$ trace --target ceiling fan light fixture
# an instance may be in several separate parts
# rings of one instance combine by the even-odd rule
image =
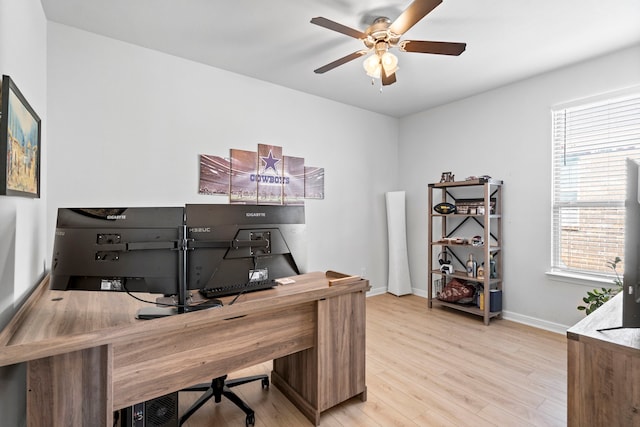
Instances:
[[[363,66],[365,70],[367,75],[373,78],[380,78],[381,74],[381,59],[377,54],[373,54],[368,56],[363,63]]]
[[[386,75],[389,76],[395,73],[398,69],[398,58],[390,52],[385,52],[381,55],[375,53],[367,57],[363,63],[363,66],[367,75],[373,78],[380,78],[382,69],[383,67]]]
[[[381,57],[381,63],[385,70],[386,75],[390,75],[394,73],[398,70],[398,60],[396,56],[391,53],[387,51]]]

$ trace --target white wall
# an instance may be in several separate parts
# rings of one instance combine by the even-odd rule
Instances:
[[[174,57],[52,23],[47,24],[39,0],[0,0],[0,73],[12,75],[43,121],[42,198],[38,200],[0,197],[0,325],[13,315],[16,306],[41,278],[51,250],[56,208],[63,206],[108,206],[181,205],[185,203],[225,203],[227,198],[197,195],[198,153],[227,155],[229,148],[255,150],[258,143],[281,145],[285,154],[305,157],[307,164],[326,168],[325,201],[306,201],[310,270],[334,269],[357,274],[365,272],[375,289],[383,290],[387,279],[384,192],[399,189],[407,190],[408,245],[414,289],[418,293],[426,293],[426,185],[439,179],[441,171],[453,171],[458,176],[488,174],[505,180],[505,308],[509,317],[555,329],[573,324],[581,315],[575,309],[587,287],[548,281],[550,209],[550,108],[553,104],[640,83],[640,46],[518,83],[402,119],[400,121]],[[19,367],[0,368],[0,410],[3,426],[24,425],[24,368]]]
[[[304,157],[306,165],[325,167],[325,200],[306,200],[309,271],[333,269],[353,274],[365,272],[374,287],[384,289],[386,285],[386,235],[384,193],[396,188],[398,120],[143,48],[50,22],[48,31],[49,53],[48,71],[49,87],[50,135],[48,209],[49,249],[51,249],[56,208],[68,206],[115,206],[182,205],[186,203],[227,203],[228,197],[198,195],[198,154],[229,156],[230,147],[255,151],[258,143],[282,145],[284,154]]]
[[[47,182],[42,180],[42,198],[34,199],[0,196],[0,329],[9,321],[29,292],[43,278],[46,253],[45,207]],[[42,139],[43,147],[41,169],[42,176],[46,175],[47,127],[46,94],[46,20],[39,0],[0,1],[0,74],[10,75],[15,83],[42,120]],[[23,364],[0,368],[0,424],[8,426],[24,425],[25,397],[25,372]]]
[[[550,108],[555,104],[640,84],[640,47],[636,47],[542,75],[404,118],[400,124],[400,186],[407,191],[408,242],[413,285],[417,293],[426,295],[427,275],[427,183],[439,181],[441,172],[452,171],[459,180],[471,175],[487,175],[504,180],[504,266],[504,307],[506,317],[558,331],[573,324],[584,315],[576,309],[589,287],[550,280],[545,274],[550,264],[551,148]]]

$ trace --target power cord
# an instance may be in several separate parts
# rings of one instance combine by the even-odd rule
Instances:
[[[158,306],[169,307],[183,308],[187,309],[197,307],[198,309],[218,307],[222,305],[222,302],[218,300],[214,303],[211,304],[203,303],[192,305],[173,303],[166,303],[146,300],[138,297],[133,294],[128,290],[123,282],[122,286],[127,295],[138,301],[150,304],[154,304]]]
[[[248,278],[250,279],[246,282],[245,287],[242,291],[238,293],[228,305],[233,305],[239,297],[245,293],[248,288],[248,287],[251,282],[251,278]],[[257,268],[258,258],[257,256],[253,256],[253,269],[256,270]]]

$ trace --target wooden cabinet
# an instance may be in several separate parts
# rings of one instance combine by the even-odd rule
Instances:
[[[567,410],[567,423],[568,427],[593,426],[640,426],[640,329],[632,328],[601,330],[621,325],[623,294],[619,294],[567,331],[568,355]]]
[[[276,359],[273,363],[272,382],[317,426],[322,412],[357,395],[362,401],[366,401],[365,368],[365,307],[365,291],[357,291],[317,301],[316,324],[316,343],[313,348]]]
[[[428,191],[428,302],[429,308],[436,306],[444,306],[482,316],[485,324],[489,324],[491,318],[501,316],[502,310],[503,274],[502,235],[502,181],[488,178],[480,178],[472,180],[429,184]],[[443,301],[437,298],[444,286],[454,278],[475,286],[476,294],[471,302],[467,301],[463,303]],[[479,273],[467,272],[466,265],[470,255],[476,261]],[[453,211],[439,213],[433,208],[440,203],[456,206]],[[443,271],[440,261],[446,257],[454,271]]]

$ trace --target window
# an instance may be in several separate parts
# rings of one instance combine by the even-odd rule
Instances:
[[[552,248],[551,272],[581,275],[607,277],[613,273],[606,263],[619,255],[623,260],[617,272],[622,273],[624,266],[624,210],[626,170],[625,158],[640,159],[640,92],[552,110],[553,129]]]

